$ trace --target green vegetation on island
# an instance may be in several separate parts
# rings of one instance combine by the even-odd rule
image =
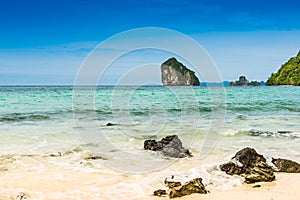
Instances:
[[[280,69],[275,73],[272,73],[271,77],[267,80],[266,85],[289,85],[300,86],[300,51],[299,51],[296,57],[293,57],[289,59],[289,61],[282,65]]]

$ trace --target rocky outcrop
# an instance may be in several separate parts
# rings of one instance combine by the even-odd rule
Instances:
[[[168,191],[160,189],[155,191],[154,190],[154,195],[159,196],[165,195],[167,194],[169,195],[169,198],[173,198],[180,197],[188,195],[195,193],[206,194],[207,192],[203,183],[202,182],[202,178],[196,178],[188,182],[183,185],[179,182],[165,180],[165,185],[169,188],[168,193],[166,192]]]
[[[250,81],[250,83],[247,79],[246,76],[241,76],[240,75],[239,80],[235,81],[231,81],[230,84],[230,86],[260,86],[262,82],[263,85],[263,82],[254,81]]]
[[[256,152],[253,148],[249,148],[247,147],[237,152],[230,162],[222,165],[220,165],[220,169],[230,175],[239,175],[245,178],[245,183],[266,182],[272,181],[276,178],[275,177],[272,167],[270,166],[266,163],[266,159],[261,155]]]
[[[192,156],[188,149],[186,149],[182,146],[182,142],[181,141],[177,135],[173,135],[171,136],[167,136],[160,141],[150,140],[146,140],[144,143],[144,149],[147,150],[157,151],[161,151],[164,156],[177,158],[190,157]]]
[[[199,80],[195,74],[195,73],[179,62],[173,57],[164,62],[161,66],[162,81],[163,85],[173,86],[177,86],[192,85],[199,86],[200,84]]]
[[[276,167],[278,172],[296,173],[300,173],[300,164],[296,162],[286,159],[280,159],[282,158],[274,159],[273,157],[272,162]]]
[[[232,82],[230,82],[230,86],[246,86],[248,81],[245,76],[241,76],[240,75],[239,80]]]

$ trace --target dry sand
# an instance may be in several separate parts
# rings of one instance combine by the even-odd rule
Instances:
[[[253,200],[300,200],[300,174],[276,173],[276,180],[272,182],[266,182],[251,184],[245,184],[242,186],[237,186],[230,190],[211,190],[207,195],[199,194],[195,194],[175,199],[188,200],[241,200],[239,199],[248,200],[246,199]],[[109,199],[116,199],[112,197],[108,198],[101,195],[104,191],[94,191],[94,193],[90,191],[80,191],[79,187],[76,193],[75,190],[70,190],[62,185],[60,186],[56,184],[53,185],[50,183],[44,186],[42,185],[36,185],[33,183],[22,183],[22,189],[12,188],[12,183],[6,188],[4,183],[0,189],[0,200],[22,199],[26,200],[41,199],[46,200],[61,199],[65,200],[72,199],[86,199],[90,200]],[[141,196],[137,197],[128,196],[128,194],[124,194],[124,198],[117,197],[117,199],[138,199],[150,200],[161,199],[159,200],[170,199],[167,197],[156,197],[151,195],[152,190],[147,193],[142,198]],[[57,196],[50,195],[49,191],[59,189]],[[63,194],[68,193],[68,197]],[[252,187],[258,185],[261,187]],[[86,177],[87,179],[92,177]],[[111,191],[105,191],[110,193]]]

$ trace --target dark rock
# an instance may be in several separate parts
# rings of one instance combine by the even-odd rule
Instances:
[[[161,142],[157,142],[154,140],[146,140],[144,143],[144,149],[147,150],[157,151],[161,151],[163,147],[163,144]]]
[[[297,173],[300,173],[300,164],[296,162],[290,160],[284,159],[278,158],[280,159],[274,159],[273,157],[272,162],[277,168],[279,172]]]
[[[220,165],[220,169],[230,175],[239,175],[245,178],[245,182],[248,183],[263,182],[272,181],[276,178],[275,177],[274,173],[271,167],[266,163],[266,159],[261,155],[256,152],[253,148],[245,148],[236,153],[236,154],[229,163],[227,163]],[[237,163],[238,162],[242,165],[238,165]]]
[[[147,150],[157,151],[161,151],[164,156],[172,157],[177,158],[190,157],[192,156],[188,149],[183,148],[182,143],[177,135],[173,135],[171,136],[167,136],[160,141],[150,140],[146,140],[144,143],[144,149]]]
[[[196,178],[181,186],[170,188],[171,190],[169,194],[170,199],[171,198],[180,197],[187,195],[189,195],[195,193],[206,194],[207,192],[205,189],[205,187],[202,182],[202,178]]]
[[[277,131],[277,133],[282,134],[293,133],[290,131]]]
[[[197,77],[193,71],[189,69],[181,63],[179,62],[173,57],[162,63],[161,67],[162,81],[163,85],[192,85],[199,86],[200,84],[198,77]]]
[[[254,185],[253,188],[257,188],[261,187],[261,185]]]
[[[117,124],[110,123],[110,122],[105,125],[107,126],[115,126]]]
[[[100,156],[93,155],[89,155],[87,156],[83,159],[88,160],[99,160],[97,159],[103,160],[107,160],[107,158]]]
[[[159,196],[167,195],[167,194],[166,190],[159,189],[155,191],[154,190],[153,195],[157,196],[161,197]]]
[[[248,167],[252,165],[253,163],[261,161],[264,162],[266,162],[266,159],[261,155],[256,152],[255,149],[247,147],[237,152],[235,156],[232,158],[244,165],[242,166]]]

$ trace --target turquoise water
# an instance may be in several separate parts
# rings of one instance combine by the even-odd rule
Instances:
[[[121,114],[127,115],[131,123],[119,125],[131,125],[141,123],[149,123],[150,117],[157,123],[177,123],[184,114],[191,118],[198,116],[209,120],[213,111],[224,109],[226,113],[224,114],[225,122],[224,126],[231,126],[232,130],[240,131],[237,127],[244,126],[255,129],[257,128],[266,131],[291,131],[295,132],[299,131],[300,95],[300,87],[243,87],[213,88],[209,89],[205,88],[193,88],[186,92],[187,89],[183,87],[176,87],[171,89],[163,87],[144,87],[138,88],[124,87],[117,89],[113,87],[101,87],[97,89],[95,93],[86,88],[81,91],[82,98],[81,105],[73,107],[73,87],[46,87],[0,87],[0,121],[1,125],[18,125],[31,124],[33,127],[41,123],[72,120],[74,112],[84,115],[96,114],[98,121],[103,124],[106,122],[122,120],[122,116],[115,116]],[[215,90],[221,90],[224,95],[222,102],[214,102],[214,98],[210,93]],[[94,98],[93,106],[85,105],[86,98]],[[155,120],[155,118],[161,118],[163,114],[167,121]]]
[[[5,141],[5,137],[24,138],[25,136],[44,137],[50,134],[54,137],[64,137],[75,134],[83,126],[94,125],[93,121],[97,122],[97,128],[103,132],[107,131],[110,138],[117,137],[136,137],[145,138],[152,135],[158,137],[170,134],[188,134],[186,130],[192,129],[199,132],[209,130],[214,126],[218,126],[217,130],[220,135],[227,136],[245,137],[250,135],[264,139],[271,137],[282,139],[289,137],[298,139],[300,130],[300,87],[229,87],[225,88],[185,87],[173,87],[169,88],[158,86],[133,88],[135,87],[125,87],[115,88],[111,86],[99,87],[95,90],[91,88],[82,88],[74,92],[73,87],[49,87],[38,86],[34,87],[0,87],[0,125],[1,141]],[[104,126],[109,122],[118,125],[109,129]],[[216,113],[220,122],[216,125],[214,120]],[[218,96],[213,95],[218,90]]]
[[[79,145],[93,142],[97,136],[83,137],[87,127],[93,127],[111,141],[120,142],[131,138],[143,140],[147,138],[160,138],[169,134],[177,134],[182,136],[188,146],[193,145],[195,136],[204,139],[209,132],[217,132],[215,140],[222,136],[241,141],[246,138],[256,141],[256,137],[266,141],[275,140],[279,141],[288,139],[292,141],[300,138],[300,87],[228,87],[224,88],[186,87],[169,87],[155,86],[133,87],[119,87],[105,86],[95,89],[86,87],[75,89],[65,86],[39,86],[31,87],[0,87],[0,127],[1,147],[8,151],[20,151],[39,152],[69,148],[73,145]],[[109,122],[117,125],[109,128],[104,125]],[[126,143],[118,144],[126,148]],[[201,144],[194,148],[200,149]],[[24,147],[15,149],[15,146]]]
[[[228,87],[224,88],[147,86],[141,87],[118,87],[106,86],[95,88],[83,87],[75,88],[64,86],[37,86],[33,87],[0,87],[0,172],[1,176],[0,187],[9,190],[16,187],[24,187],[39,199],[45,187],[53,187],[59,181],[58,187],[47,194],[49,198],[71,199],[75,193],[80,198],[93,197],[96,191],[104,199],[115,199],[124,194],[131,196],[143,197],[161,186],[165,177],[173,175],[181,180],[187,180],[197,177],[202,177],[208,189],[227,189],[244,182],[240,178],[229,176],[219,170],[218,164],[226,162],[239,150],[247,146],[254,148],[269,160],[273,157],[282,157],[300,162],[300,87]],[[170,134],[178,134],[186,148],[190,149],[194,157],[180,160],[166,159],[158,153],[143,150],[144,139],[159,139]],[[45,186],[41,190],[31,184],[33,178],[38,185]],[[100,159],[87,159],[91,155],[98,155]],[[112,122],[115,126],[105,126]],[[119,176],[119,171],[127,176]],[[62,192],[58,192],[61,188],[67,188]],[[140,175],[128,175],[136,172]],[[138,181],[143,179],[143,185]]]

